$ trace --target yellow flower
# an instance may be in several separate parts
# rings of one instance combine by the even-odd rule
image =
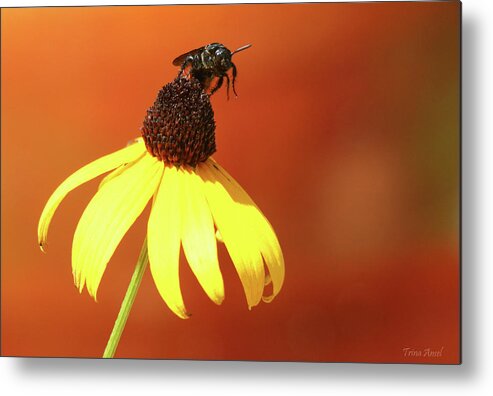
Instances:
[[[284,260],[278,240],[272,226],[246,192],[210,155],[215,150],[213,113],[207,96],[190,80],[181,78],[163,87],[154,106],[149,109],[143,128],[143,136],[127,147],[99,159],[81,168],[65,180],[50,197],[42,213],[38,227],[38,239],[41,249],[45,250],[49,225],[58,206],[68,193],[85,182],[111,171],[101,182],[98,190],[82,214],[74,234],[72,249],[72,270],[75,284],[81,293],[85,285],[94,300],[107,265],[122,238],[153,197],[152,207],[147,226],[147,246],[151,272],[160,295],[171,310],[181,318],[189,317],[183,301],[179,278],[179,252],[182,245],[188,263],[203,289],[213,302],[220,305],[224,298],[224,284],[218,261],[216,238],[224,242],[244,288],[249,309],[261,301],[270,302],[280,291],[284,278]],[[264,289],[272,281],[272,291],[265,296]],[[203,128],[206,132],[196,133]]]

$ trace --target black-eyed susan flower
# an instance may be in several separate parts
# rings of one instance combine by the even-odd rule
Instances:
[[[284,278],[284,261],[280,245],[272,226],[243,188],[211,156],[215,151],[215,128],[214,115],[208,96],[193,78],[178,78],[161,89],[153,106],[148,110],[142,130],[142,137],[127,147],[98,159],[75,172],[58,187],[49,199],[42,213],[38,228],[38,239],[41,249],[45,250],[49,225],[58,206],[68,193],[85,182],[111,171],[101,182],[98,190],[85,209],[75,230],[72,248],[72,269],[74,282],[81,293],[85,286],[89,294],[96,299],[98,289],[107,265],[123,237],[152,198],[152,207],[147,226],[147,247],[151,273],[160,295],[171,310],[182,319],[189,316],[182,297],[179,276],[179,254],[182,247],[189,265],[205,292],[214,303],[221,304],[225,296],[223,280],[218,261],[217,240],[224,242],[243,286],[249,308],[256,306],[261,301],[270,302],[280,291]]]

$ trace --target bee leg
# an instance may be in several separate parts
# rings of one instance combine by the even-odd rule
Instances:
[[[187,61],[185,61],[183,62],[178,74],[178,78],[180,78],[182,75],[184,71],[187,66]]]
[[[222,86],[223,82],[223,76],[221,76],[217,81],[217,82],[216,86],[212,89],[210,94],[211,96]]]
[[[233,75],[232,83],[233,91],[236,98],[238,96],[235,89],[235,82],[237,75],[237,69],[234,63],[232,63],[232,77]]]
[[[227,83],[227,98],[229,101],[229,95],[230,83],[230,79],[227,73],[226,75],[225,73],[224,77],[226,77]]]
[[[194,58],[189,57],[188,56],[182,64],[180,70],[178,74],[178,78],[181,77],[184,71],[190,64],[191,67],[193,59]],[[188,75],[191,73],[188,73],[187,76],[188,78]]]

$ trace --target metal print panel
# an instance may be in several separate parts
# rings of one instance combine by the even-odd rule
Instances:
[[[1,351],[4,356],[55,357],[460,364],[460,2],[396,2],[171,6],[17,8],[1,9],[2,90],[1,94],[2,194]]]

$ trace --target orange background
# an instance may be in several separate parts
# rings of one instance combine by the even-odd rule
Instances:
[[[71,240],[79,217],[97,188],[97,180],[72,192],[60,206],[51,225],[48,254],[41,254],[36,241],[37,222],[45,202],[60,182],[79,167],[121,147],[138,134],[146,109],[152,104],[159,88],[175,77],[177,70],[170,62],[179,54],[217,40],[232,49],[251,42],[254,47],[234,57],[239,73],[237,88],[240,98],[227,101],[224,88],[212,97],[217,123],[217,160],[237,178],[266,214],[277,231],[286,259],[286,282],[279,296],[270,304],[262,304],[249,312],[239,281],[224,247],[220,248],[221,267],[225,276],[226,299],[221,308],[210,302],[182,260],[182,290],[192,319],[180,320],[165,307],[147,271],[117,352],[117,357],[337,361],[458,363],[459,351],[459,4],[454,2],[341,4],[48,8],[2,10],[2,355],[101,357],[144,239],[149,207],[125,237],[108,266],[95,303],[85,291],[80,296],[72,282],[70,259]],[[439,357],[406,356],[403,349],[442,351]]]

